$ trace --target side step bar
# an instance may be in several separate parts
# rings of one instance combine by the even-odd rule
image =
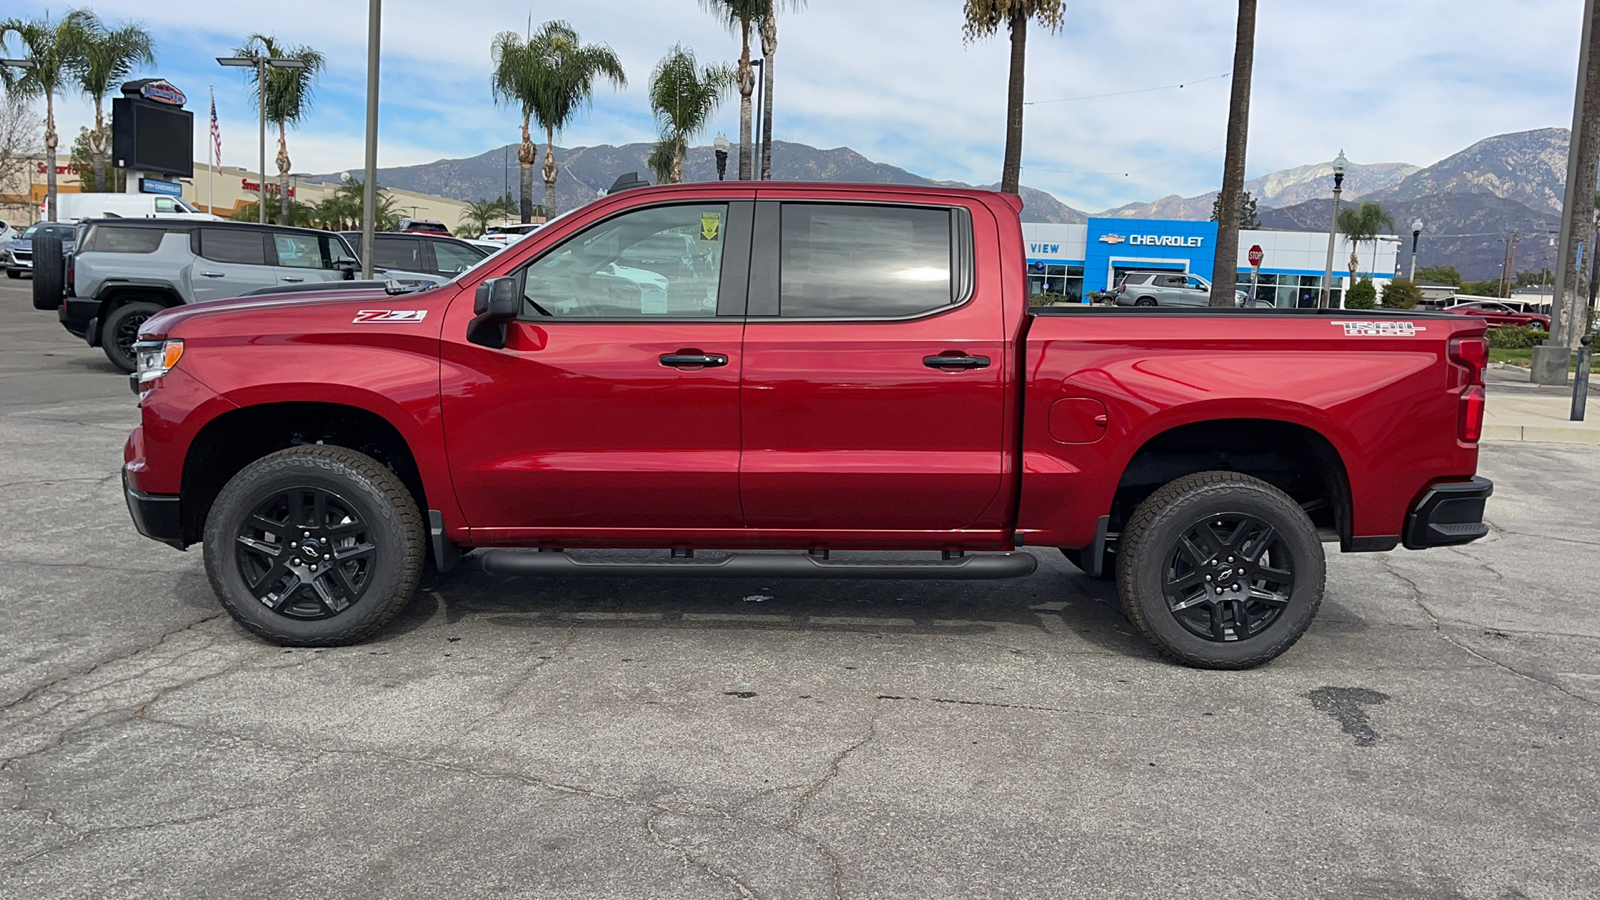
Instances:
[[[629,561],[581,561],[566,553],[500,549],[481,551],[482,567],[489,574],[575,577],[797,578],[806,579],[916,579],[991,580],[1024,577],[1036,571],[1037,559],[1030,553],[994,553],[923,562],[905,561],[830,561],[806,554],[731,555],[721,559],[705,560],[686,557]]]

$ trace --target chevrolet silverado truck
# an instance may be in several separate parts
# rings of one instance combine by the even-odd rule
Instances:
[[[1058,548],[1090,576],[1114,577],[1127,618],[1167,658],[1191,666],[1240,669],[1272,660],[1305,633],[1324,595],[1326,543],[1351,553],[1460,544],[1482,537],[1490,482],[1474,475],[1484,406],[1485,323],[1460,315],[1331,310],[1030,308],[1017,196],[942,187],[714,183],[631,189],[575,210],[441,286],[401,296],[368,289],[241,298],[173,307],[143,322],[133,382],[143,414],[125,447],[125,497],[139,532],[178,548],[203,543],[205,571],[223,606],[249,631],[283,645],[339,645],[371,636],[406,605],[427,562],[446,572],[469,551],[490,574],[723,578],[1014,578],[1035,571],[1033,548]],[[633,272],[657,257],[629,249],[669,241],[686,247],[648,280]]]

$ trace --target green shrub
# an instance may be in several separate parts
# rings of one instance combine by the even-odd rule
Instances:
[[[1487,336],[1491,347],[1501,349],[1529,349],[1542,343],[1548,335],[1544,330],[1528,327],[1518,327],[1503,326],[1488,328]]]
[[[1407,279],[1395,278],[1386,285],[1382,294],[1382,304],[1385,308],[1408,309],[1413,309],[1422,301],[1423,297],[1421,290],[1416,284]]]
[[[1347,291],[1345,298],[1345,308],[1352,309],[1370,310],[1375,308],[1377,295],[1375,286],[1369,277],[1364,276]]]

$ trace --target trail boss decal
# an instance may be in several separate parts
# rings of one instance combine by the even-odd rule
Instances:
[[[1336,321],[1331,324],[1342,325],[1346,336],[1414,336],[1418,333],[1426,330],[1425,327],[1417,327],[1411,322],[1369,321]]]
[[[359,310],[353,320],[353,323],[421,323],[427,314],[427,310]]]

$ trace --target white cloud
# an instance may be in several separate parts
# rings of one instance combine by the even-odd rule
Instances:
[[[1582,0],[1388,2],[1349,0],[1340,4],[1268,3],[1259,7],[1248,174],[1328,159],[1341,148],[1359,162],[1404,161],[1427,165],[1490,134],[1569,123]],[[844,4],[820,1],[782,20],[777,73],[777,137],[825,147],[849,146],[872,158],[936,178],[985,183],[999,179],[1008,55],[1005,35],[964,46],[959,0],[865,0]],[[216,84],[229,165],[254,164],[254,110],[237,78],[214,65],[254,26],[320,49],[330,58],[313,113],[289,142],[297,170],[326,171],[360,165],[365,55],[365,3],[353,0],[277,0],[261,23],[244,25],[236,7],[197,0],[99,0],[94,9],[107,20],[140,19],[152,29],[162,53],[160,72],[186,89],[197,112],[197,154],[205,151],[204,84]],[[1189,195],[1215,188],[1221,165],[1223,144],[1229,81],[1219,78],[1182,88],[1027,107],[1023,180],[1089,211],[1175,193]],[[487,86],[489,41],[497,31],[526,29],[529,12],[497,0],[388,0],[385,4],[381,162],[392,166],[479,153],[516,137],[515,114],[492,104]],[[1225,1],[1125,0],[1113,5],[1071,1],[1062,33],[1029,32],[1028,99],[1035,101],[1136,90],[1215,76],[1231,69],[1235,5]],[[738,43],[693,0],[592,0],[534,12],[533,25],[554,14],[569,18],[587,41],[606,41],[618,51],[631,78],[625,92],[597,91],[593,111],[562,135],[563,145],[630,142],[652,137],[644,86],[654,62],[676,41],[694,48],[703,61],[735,59]],[[60,104],[64,136],[88,120],[87,105],[74,97]],[[711,128],[737,136],[737,97],[721,108]],[[39,14],[44,3],[22,0],[20,14]]]

